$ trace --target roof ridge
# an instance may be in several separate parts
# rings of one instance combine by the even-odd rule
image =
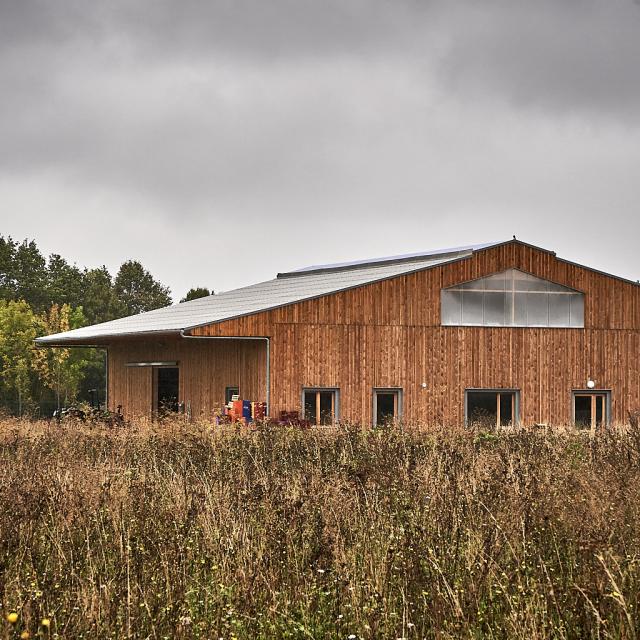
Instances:
[[[287,272],[281,272],[277,274],[277,278],[283,278],[296,277],[320,273],[339,271],[346,271],[377,266],[397,264],[416,261],[421,261],[436,257],[441,258],[463,254],[490,247],[499,244],[503,244],[500,242],[491,242],[489,243],[477,244],[451,248],[437,249],[414,253],[380,257],[355,261],[338,263],[332,263],[321,265],[313,265]]]

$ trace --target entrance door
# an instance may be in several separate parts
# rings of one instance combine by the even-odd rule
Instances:
[[[574,401],[574,424],[579,427],[593,429],[608,424],[608,392],[595,393],[583,392],[574,392],[573,403]]]
[[[179,367],[159,367],[154,370],[154,412],[160,416],[178,412],[179,408]]]

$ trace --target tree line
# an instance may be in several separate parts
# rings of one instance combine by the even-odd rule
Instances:
[[[0,410],[21,415],[26,413],[48,415],[57,407],[72,402],[77,398],[88,399],[90,390],[95,389],[98,397],[105,400],[105,353],[101,350],[86,348],[39,348],[33,343],[36,337],[107,321],[167,306],[172,302],[170,290],[152,276],[138,260],[128,260],[122,264],[114,277],[105,266],[93,268],[81,268],[55,253],[45,258],[34,240],[17,241],[0,235]],[[181,302],[210,294],[208,289],[200,287],[190,290]]]

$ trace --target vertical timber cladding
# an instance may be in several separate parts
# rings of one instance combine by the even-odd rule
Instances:
[[[515,388],[520,390],[520,417],[523,422],[569,423],[572,419],[571,392],[584,387],[589,376],[596,381],[597,388],[612,390],[612,420],[625,422],[628,411],[640,408],[640,287],[555,258],[553,253],[515,242],[476,252],[472,257],[441,266],[269,311],[196,329],[193,334],[271,336],[271,372],[272,416],[283,410],[300,409],[301,387],[340,387],[341,418],[371,424],[371,395],[373,387],[402,387],[405,419],[452,424],[464,421],[464,392],[466,388]],[[440,289],[507,269],[514,268],[585,292],[585,329],[563,329],[467,327],[440,326]]]
[[[224,403],[226,386],[238,385],[244,398],[256,401],[266,402],[266,345],[263,341],[217,340],[192,340],[177,338],[161,338],[145,342],[129,340],[111,343],[109,347],[109,405],[112,410],[122,404],[126,417],[150,415],[153,395],[152,382],[152,367],[128,367],[126,363],[164,361],[177,361],[180,369],[179,384],[179,400],[189,406],[193,417],[210,417],[213,411]]]

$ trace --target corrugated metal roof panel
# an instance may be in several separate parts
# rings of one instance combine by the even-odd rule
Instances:
[[[448,251],[445,255],[424,255],[415,259],[404,259],[399,262],[381,263],[377,260],[357,265],[350,264],[341,269],[322,270],[309,273],[301,273],[295,277],[279,278],[148,312],[37,339],[37,343],[41,345],[66,343],[101,344],[111,337],[152,333],[170,333],[268,310],[278,307],[428,268],[470,255],[473,250],[465,248],[457,252]]]
[[[418,259],[429,258],[439,256],[460,254],[474,251],[500,244],[500,242],[488,243],[441,249],[432,250],[424,252],[397,255],[378,258],[338,263],[333,263],[317,265],[313,265],[287,272],[278,274],[279,277],[284,277],[295,276],[309,272],[332,270],[338,270],[356,268],[365,265],[402,262]]]

